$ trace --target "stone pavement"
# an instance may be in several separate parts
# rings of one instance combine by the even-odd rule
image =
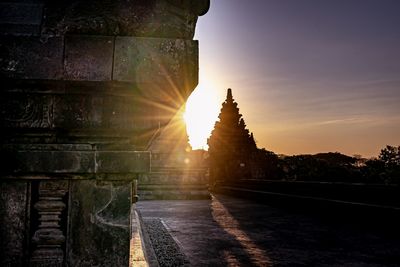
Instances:
[[[183,253],[190,266],[364,266],[400,266],[400,231],[385,231],[347,222],[345,218],[333,221],[323,217],[270,206],[249,201],[215,194],[211,200],[147,201],[140,201],[137,206],[145,223],[151,222],[152,224],[148,231],[153,231],[153,235],[158,236],[155,225],[159,225],[167,230]],[[161,258],[160,266],[176,266],[180,264],[164,263]],[[162,223],[153,224],[157,220]]]

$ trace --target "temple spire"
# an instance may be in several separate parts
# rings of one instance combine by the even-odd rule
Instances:
[[[233,99],[232,95],[232,91],[229,87],[227,90],[227,101],[232,101]]]

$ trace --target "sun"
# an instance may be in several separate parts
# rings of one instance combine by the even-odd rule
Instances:
[[[186,123],[187,131],[189,138],[189,142],[193,149],[208,149],[207,139],[210,135],[216,121],[218,117],[220,105],[218,102],[218,97],[216,93],[211,86],[201,83],[194,91],[189,98],[186,104],[186,109],[184,115],[184,119]]]

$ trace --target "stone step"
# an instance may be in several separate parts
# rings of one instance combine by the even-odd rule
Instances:
[[[208,186],[207,184],[201,183],[181,184],[175,184],[172,183],[168,184],[139,184],[138,187],[139,190],[207,190]]]
[[[168,185],[162,184],[164,185],[143,185],[139,186],[138,190],[139,200],[154,200],[158,199],[173,200],[198,199],[210,199],[210,194],[207,189],[207,185],[203,184],[193,185],[194,184],[188,185]]]

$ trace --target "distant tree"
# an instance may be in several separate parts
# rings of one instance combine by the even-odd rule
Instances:
[[[370,159],[366,161],[364,166],[361,169],[364,179],[364,182],[369,183],[381,183],[386,181],[387,179],[387,174],[385,170],[385,165],[383,161],[375,158],[376,159]]]
[[[263,148],[258,150],[253,156],[251,162],[251,174],[253,179],[265,179],[270,180],[279,179],[281,175],[279,169],[279,157],[274,152],[266,150],[267,149]]]
[[[382,149],[378,157],[366,160],[364,165],[360,166],[360,169],[363,175],[364,181],[368,183],[373,183],[396,184],[400,184],[400,146],[397,147],[388,145]]]
[[[288,156],[283,159],[280,165],[284,168],[282,170],[285,175],[284,175],[283,179],[291,181],[297,180],[300,181],[326,181],[325,173],[327,168],[326,165],[327,165],[326,161],[320,160],[316,158],[312,155],[295,155],[293,156]]]
[[[210,177],[211,183],[215,183],[218,181],[231,182],[243,178],[249,178],[251,175],[250,164],[253,154],[258,150],[253,135],[246,128],[244,120],[239,112],[239,108],[232,95],[232,90],[228,88],[226,100],[222,103],[222,107],[217,121],[208,140],[210,161]]]
[[[397,147],[388,145],[386,147],[382,149],[379,155],[379,160],[382,161],[385,167],[385,178],[384,182],[387,183],[394,183],[399,184],[400,180],[400,146]]]
[[[326,153],[319,153],[314,155],[315,158],[327,161],[330,165],[337,165],[346,166],[354,164],[357,160],[355,157],[353,157],[342,154],[338,152],[330,152]]]
[[[331,152],[327,153],[320,153],[313,155],[297,155],[284,157],[279,165],[282,171],[283,176],[282,178],[286,180],[313,181],[347,182],[359,182],[362,178],[361,172],[357,166],[355,165],[356,159],[352,157],[336,152]]]
[[[379,157],[380,160],[383,161],[386,167],[400,166],[400,146],[397,147],[388,145],[386,147],[381,150]]]

